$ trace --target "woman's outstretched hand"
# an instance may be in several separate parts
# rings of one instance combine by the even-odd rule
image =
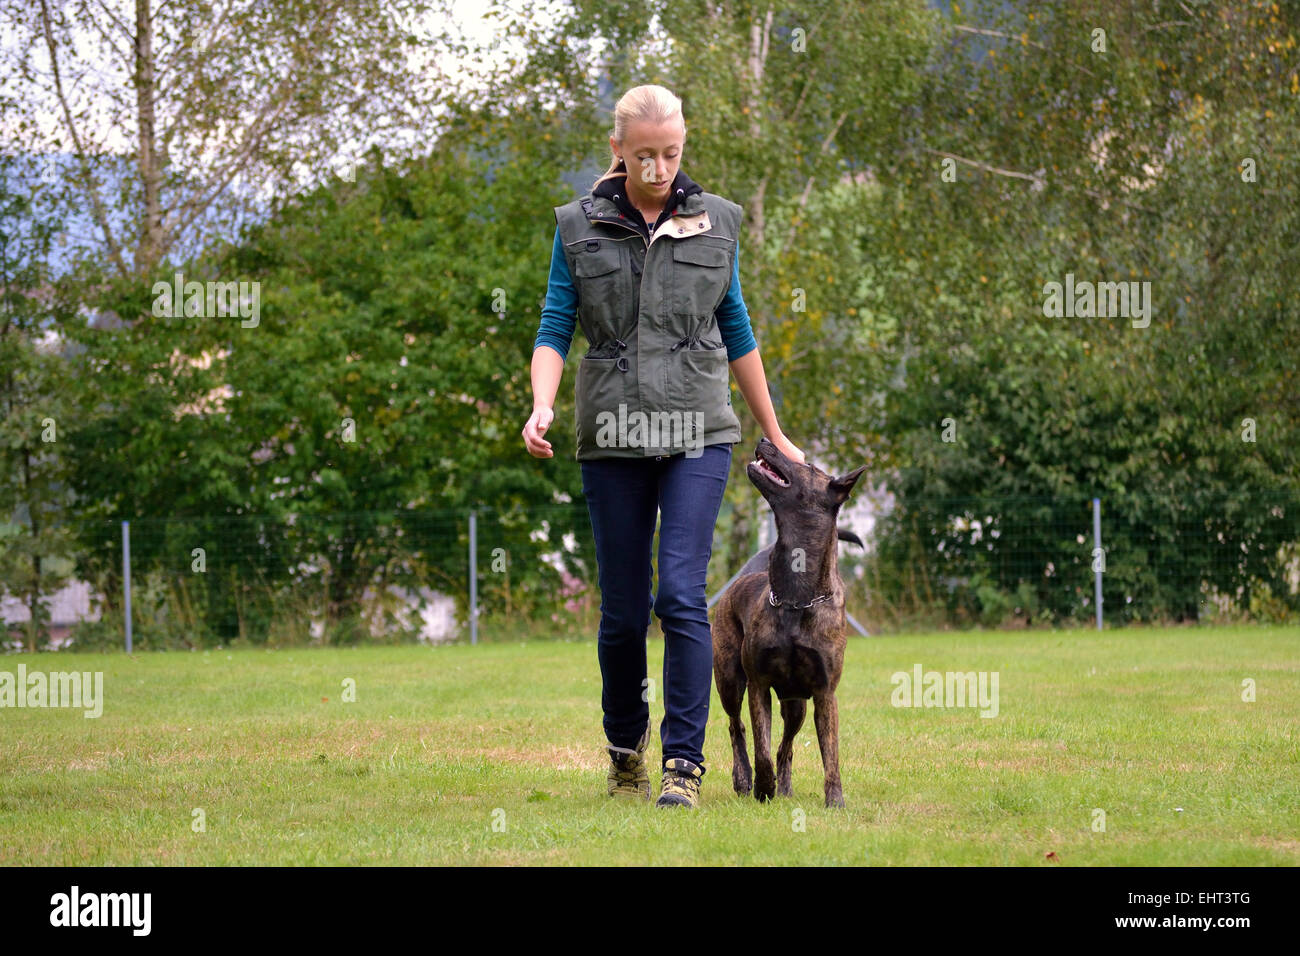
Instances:
[[[775,438],[770,439],[780,452],[788,458],[793,461],[801,464],[806,463],[804,453],[786,438],[783,433],[779,433]]]
[[[552,408],[544,406],[536,406],[522,433],[528,452],[535,457],[544,458],[554,457],[551,444],[542,437],[553,420],[554,414]]]

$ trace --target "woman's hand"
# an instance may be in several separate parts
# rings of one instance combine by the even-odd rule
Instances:
[[[552,408],[539,405],[534,408],[533,413],[522,432],[527,449],[533,457],[546,458],[553,457],[552,445],[542,437],[553,420],[554,414]]]
[[[783,433],[778,433],[775,437],[770,439],[780,452],[792,461],[802,464],[806,463],[804,453],[797,447],[790,442]]]

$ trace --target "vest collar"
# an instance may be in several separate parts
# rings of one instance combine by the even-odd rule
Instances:
[[[650,243],[662,236],[673,238],[684,238],[691,235],[703,234],[711,231],[712,224],[702,198],[698,194],[681,200],[671,214],[661,222],[649,238]],[[628,222],[627,217],[620,212],[612,200],[602,197],[589,195],[581,200],[584,215],[591,221],[609,223],[642,232]]]
[[[662,218],[657,228],[650,235],[650,242],[662,236],[677,238],[704,233],[712,229],[703,198],[704,189],[679,168],[673,182],[668,203],[670,211],[668,216]],[[627,198],[625,188],[625,177],[617,176],[600,182],[582,201],[584,213],[590,221],[608,222],[641,231],[631,224],[629,215],[636,212]],[[626,172],[626,162],[621,162],[618,169]]]

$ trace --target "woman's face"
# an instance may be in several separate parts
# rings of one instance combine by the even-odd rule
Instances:
[[[620,144],[611,137],[610,142],[616,153],[623,157],[627,171],[627,188],[630,199],[637,205],[655,205],[667,200],[670,187],[679,169],[685,134],[680,119],[661,124],[635,121],[628,124],[625,141]]]

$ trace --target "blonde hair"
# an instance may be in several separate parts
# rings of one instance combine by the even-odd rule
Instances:
[[[614,109],[614,126],[612,134],[615,141],[621,143],[625,141],[628,124],[638,121],[660,124],[670,122],[674,119],[681,119],[684,139],[686,128],[682,111],[682,100],[660,85],[641,85],[628,90],[616,103]],[[592,189],[608,178],[626,175],[626,169],[619,170],[619,157],[611,150],[611,165],[605,173],[593,182]]]

